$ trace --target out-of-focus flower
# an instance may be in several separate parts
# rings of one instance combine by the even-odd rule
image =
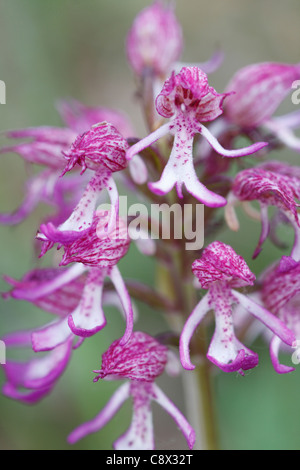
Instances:
[[[0,223],[9,225],[20,223],[42,202],[55,207],[58,212],[58,217],[67,200],[75,206],[80,198],[82,191],[82,186],[86,184],[86,179],[79,177],[78,172],[73,172],[66,178],[59,178],[66,165],[66,159],[63,153],[69,151],[70,147],[77,137],[90,129],[93,125],[106,121],[116,128],[126,138],[132,137],[135,133],[127,115],[117,110],[101,107],[88,107],[77,101],[59,101],[58,108],[66,127],[43,126],[6,131],[2,134],[9,139],[27,139],[20,143],[16,143],[0,148],[0,154],[15,152],[22,157],[26,163],[33,164],[46,168],[27,180],[25,191],[25,198],[21,206],[14,213],[0,214]],[[133,163],[129,167],[133,180],[143,184],[147,177],[147,169],[140,158]]]
[[[268,214],[268,207],[273,206],[277,207],[279,211],[283,213],[288,221],[292,224],[295,232],[295,240],[291,255],[296,261],[300,260],[300,224],[297,210],[299,203],[295,201],[300,199],[300,179],[299,168],[288,165],[284,163],[270,161],[262,165],[249,169],[244,170],[238,173],[233,182],[231,191],[228,196],[228,203],[225,209],[226,220],[229,226],[232,230],[238,230],[239,224],[235,212],[234,207],[238,204],[244,201],[258,201],[260,205],[260,216],[262,227],[259,241],[254,253],[253,257],[256,257],[261,251],[263,243],[270,232],[270,224]]]
[[[147,7],[140,12],[135,19],[127,37],[126,47],[127,55],[130,65],[138,76],[141,76],[147,72],[157,76],[165,77],[171,69],[173,64],[178,60],[181,54],[183,44],[181,27],[177,20],[172,7],[168,6],[164,7],[161,1],[155,1],[153,4]]]
[[[231,247],[217,241],[212,243],[204,250],[201,258],[193,263],[192,269],[202,288],[208,289],[208,293],[202,298],[189,317],[184,326],[180,339],[180,355],[182,364],[184,368],[192,370],[195,366],[191,363],[189,346],[192,337],[197,327],[209,310],[214,310],[215,318],[215,331],[206,356],[222,370],[226,372],[238,371],[243,376],[245,370],[255,367],[258,363],[258,355],[243,345],[235,336],[232,312],[232,304],[240,304],[252,315],[259,320],[286,344],[291,345],[296,338],[283,322],[267,310],[253,301],[250,297],[239,292],[236,288],[253,285],[255,277],[242,257],[236,254]]]
[[[105,121],[110,123],[126,138],[133,137],[135,133],[129,117],[122,111],[104,107],[95,107],[87,106],[78,101],[74,100],[69,101],[61,100],[57,105],[60,115],[65,123],[76,135],[80,135],[87,131],[94,125]],[[74,139],[72,139],[71,145]]]
[[[263,276],[262,282],[261,297],[264,304],[271,312],[283,321],[294,333],[296,338],[300,339],[300,264],[290,257],[283,256],[279,263],[278,263]],[[270,342],[270,354],[273,366],[277,373],[283,374],[293,371],[294,367],[281,364],[279,360],[279,355],[281,350],[293,354],[293,348],[299,348],[297,341],[289,347],[284,344],[278,336],[273,336]]]
[[[179,72],[181,68],[185,66],[196,65],[206,73],[210,73],[217,69],[223,59],[223,54],[218,50],[208,61],[195,64],[187,64],[179,61],[183,48],[183,39],[182,30],[174,11],[174,5],[163,5],[163,1],[157,0],[149,6],[143,9],[136,17],[128,34],[126,44],[126,50],[129,63],[137,76],[145,79],[147,75],[157,79],[158,83],[165,80],[172,71]]]
[[[27,361],[7,361],[3,368],[6,377],[6,381],[2,389],[3,394],[10,398],[20,401],[26,404],[32,404],[38,402],[50,393],[69,363],[72,349],[72,340],[71,338],[50,351],[45,355],[32,358]],[[3,338],[7,348],[23,348],[32,349],[31,335],[33,330],[27,331],[19,331],[7,335]]]
[[[75,185],[78,185],[78,175],[73,175],[65,181],[60,180],[59,177],[65,165],[65,161],[62,151],[68,149],[76,135],[71,129],[66,128],[50,127],[42,127],[23,129],[5,132],[5,136],[9,138],[20,139],[32,139],[27,142],[17,143],[0,149],[1,154],[13,152],[21,156],[27,163],[40,165],[46,168],[29,179],[26,184],[25,195],[24,201],[18,209],[11,214],[0,214],[0,223],[9,225],[21,223],[35,208],[40,202],[44,202],[49,205],[59,208],[66,194],[70,194],[70,186],[74,190]],[[76,191],[73,191],[73,197],[76,196]]]
[[[75,100],[69,101],[59,101],[58,106],[59,112],[63,120],[67,125],[71,129],[78,135],[80,135],[87,131],[94,125],[106,121],[116,128],[121,135],[126,139],[132,138],[136,133],[128,116],[122,111],[104,107],[94,107],[86,106]],[[129,163],[128,167],[132,180],[138,184],[142,184],[146,182],[147,178],[147,168],[142,159],[138,158],[134,161]]]
[[[234,91],[235,93],[231,100],[228,100],[224,109],[224,117],[231,123],[247,131],[261,126],[271,132],[284,144],[299,151],[300,149],[300,140],[293,135],[292,128],[300,126],[300,113],[296,112],[276,118],[272,116],[283,100],[292,90],[293,82],[300,78],[300,64],[291,65],[289,64],[267,62],[249,65],[237,71],[226,88],[227,92]]]
[[[32,349],[37,355],[26,361],[8,360],[3,367],[6,378],[6,382],[3,387],[3,393],[9,397],[29,404],[39,401],[51,392],[70,361],[73,349],[75,349],[81,344],[82,340],[72,333],[67,326],[67,318],[76,310],[82,299],[88,274],[81,265],[76,265],[69,269],[63,268],[48,268],[36,269],[29,272],[19,281],[6,276],[5,280],[13,286],[11,290],[3,294],[4,299],[12,298],[20,300],[27,300],[43,310],[57,316],[59,320],[49,325],[55,329],[57,337],[51,339],[51,334],[45,342],[41,341],[40,334],[44,335],[47,331],[50,335],[52,331],[44,327],[23,331],[18,331],[7,334],[2,338],[7,348],[21,348]],[[103,292],[103,305],[116,305],[120,308],[114,292]],[[46,354],[41,353],[46,350]]]
[[[209,86],[206,74],[200,69],[196,67],[184,67],[178,75],[173,74],[165,83],[163,89],[156,99],[156,109],[161,115],[171,120],[130,148],[127,152],[127,159],[131,160],[134,155],[169,133],[174,136],[173,147],[168,161],[164,169],[160,181],[153,183],[149,183],[149,187],[154,193],[162,195],[168,193],[175,185],[179,197],[183,197],[182,189],[184,185],[188,192],[206,205],[212,207],[218,207],[226,204],[226,200],[221,196],[210,191],[198,180],[193,163],[193,142],[195,134],[200,133],[218,153],[226,157],[238,157],[251,154],[261,149],[267,144],[263,142],[256,143],[246,148],[227,150],[222,147],[217,140],[201,122],[209,122],[221,115],[223,103],[228,94],[218,94],[213,88]]]
[[[68,439],[69,443],[73,444],[87,435],[98,431],[104,427],[128,398],[132,396],[133,404],[133,417],[129,429],[119,438],[115,442],[113,447],[117,450],[151,450],[155,449],[151,407],[151,401],[155,401],[163,407],[173,418],[185,437],[191,450],[195,444],[195,432],[182,414],[173,403],[154,382],[157,377],[161,375],[167,366],[168,356],[168,351],[166,347],[150,336],[138,331],[133,333],[128,343],[124,346],[120,346],[120,340],[114,341],[102,357],[102,369],[93,372],[98,373],[93,382],[97,382],[100,378],[121,379],[130,379],[117,389],[104,408],[95,418],[81,425],[72,432]]]

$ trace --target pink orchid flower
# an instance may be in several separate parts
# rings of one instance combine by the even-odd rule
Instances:
[[[86,284],[88,280],[88,273],[77,266],[70,269],[62,268],[46,268],[38,269],[28,272],[19,282],[6,276],[5,280],[12,285],[11,291],[4,293],[2,297],[28,301],[41,309],[59,317],[57,321],[46,326],[25,331],[18,331],[7,334],[3,338],[8,349],[19,348],[33,349],[35,355],[26,361],[9,360],[2,366],[6,377],[6,382],[3,387],[4,395],[28,404],[37,402],[50,393],[69,364],[73,350],[79,347],[83,338],[79,338],[66,327],[66,320],[76,309],[82,300]],[[117,305],[123,311],[114,292],[104,291],[103,296],[103,305]],[[41,331],[48,331],[48,343],[41,341]],[[55,328],[57,335],[50,344],[51,328]],[[47,351],[45,355],[41,353]]]
[[[202,123],[212,121],[223,113],[223,101],[230,93],[219,94],[209,85],[206,74],[200,69],[196,67],[184,67],[178,75],[174,73],[165,83],[162,90],[156,99],[156,107],[159,114],[171,120],[131,147],[126,154],[126,158],[130,160],[142,150],[169,133],[174,137],[173,147],[168,161],[158,182],[149,183],[149,188],[155,193],[161,195],[167,194],[176,186],[178,197],[183,198],[182,188],[186,187],[187,191],[201,202],[210,207],[219,207],[226,205],[226,200],[221,196],[207,189],[199,180],[193,164],[193,141],[196,134],[201,134],[218,153],[226,157],[239,157],[252,154],[268,144],[264,142],[256,143],[248,147],[239,149],[225,150],[217,140]]]
[[[283,256],[279,263],[278,263],[264,275],[262,281],[261,297],[266,308],[283,321],[294,333],[296,338],[300,338],[300,319],[299,315],[300,297],[300,264],[290,257]],[[277,373],[282,374],[291,372],[296,369],[292,366],[282,365],[279,360],[279,355],[281,350],[290,354],[300,354],[297,350],[293,352],[293,348],[300,348],[296,341],[289,347],[277,336],[273,336],[270,342],[270,354],[273,366]]]
[[[228,196],[228,203],[225,210],[226,219],[229,226],[232,230],[238,230],[239,224],[235,212],[235,206],[240,203],[258,200],[260,207],[260,217],[262,226],[259,241],[254,253],[253,257],[256,258],[261,251],[263,244],[270,232],[270,225],[268,211],[268,206],[275,206],[285,217],[288,222],[293,226],[295,234],[294,245],[291,252],[291,256],[297,261],[300,260],[300,223],[297,210],[299,206],[297,201],[300,197],[300,175],[299,168],[291,166],[285,163],[269,161],[259,166],[244,170],[238,173],[233,182],[231,191]]]
[[[293,134],[293,128],[299,128],[300,124],[300,115],[299,111],[289,113],[287,115],[275,117],[274,114],[281,103],[292,91],[294,82],[300,78],[300,64],[288,64],[268,62],[249,65],[237,71],[226,88],[226,92],[235,91],[235,94],[230,101],[228,100],[224,109],[224,127],[231,123],[247,131],[256,128],[261,128],[271,132],[283,144],[300,152],[300,139]]]
[[[40,227],[40,232],[36,237],[47,243],[46,249],[51,248],[54,243],[66,245],[81,237],[91,226],[95,209],[103,190],[106,188],[110,198],[111,206],[111,217],[108,226],[108,232],[114,229],[119,209],[119,196],[117,187],[113,178],[112,174],[125,168],[127,165],[125,154],[129,146],[123,136],[118,132],[116,128],[107,122],[103,122],[95,125],[88,131],[77,137],[67,152],[63,152],[68,163],[63,172],[63,174],[73,169],[76,165],[80,165],[82,169],[81,174],[85,172],[87,169],[92,171],[92,175],[80,200],[69,218],[59,226],[55,227],[52,223],[44,224]]]
[[[93,371],[98,374],[94,379],[96,383],[100,378],[115,379],[130,379],[117,389],[103,409],[96,417],[78,427],[69,435],[68,442],[73,444],[91,433],[97,432],[105,426],[128,398],[132,397],[133,403],[133,417],[129,429],[119,438],[115,442],[113,447],[117,450],[151,450],[155,449],[151,407],[151,401],[157,401],[174,420],[186,439],[190,450],[195,444],[195,432],[180,411],[155,383],[155,379],[163,373],[168,361],[168,349],[150,336],[139,331],[133,333],[128,343],[122,347],[119,340],[114,341],[102,357],[102,369]]]
[[[234,330],[232,304],[239,304],[268,328],[286,344],[291,345],[295,339],[294,333],[288,329],[284,323],[270,312],[236,289],[241,287],[253,285],[255,277],[242,257],[236,254],[231,247],[216,240],[205,248],[201,257],[193,263],[192,269],[202,288],[208,290],[207,294],[203,297],[190,315],[184,326],[180,339],[180,352],[181,362],[184,368],[190,370],[195,368],[190,359],[189,345],[192,337],[197,327],[208,311],[213,310],[215,317],[215,331],[207,353],[207,358],[225,372],[237,371],[244,376],[244,371],[255,367],[258,363],[258,355],[243,345],[236,337]]]

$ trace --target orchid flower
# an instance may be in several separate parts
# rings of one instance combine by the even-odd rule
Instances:
[[[279,263],[266,273],[262,281],[261,297],[264,304],[271,312],[283,321],[294,333],[297,339],[300,337],[300,317],[299,313],[300,301],[300,264],[290,257],[283,256]],[[286,352],[292,353],[292,349],[284,344],[278,336],[273,336],[270,342],[270,354],[273,366],[277,373],[282,374],[294,371],[294,367],[284,365],[279,362],[279,354],[282,349]],[[299,347],[296,341],[291,348]],[[296,355],[300,351],[295,351]]]
[[[63,150],[67,150],[76,136],[72,130],[67,128],[45,127],[23,129],[12,131],[6,131],[5,136],[9,138],[20,139],[32,139],[28,142],[18,143],[0,148],[0,154],[12,152],[16,153],[21,156],[24,160],[30,164],[35,164],[45,167],[42,171],[31,177],[26,184],[25,193],[25,197],[20,207],[14,213],[0,214],[0,223],[11,225],[20,223],[32,212],[41,201],[54,206],[59,207],[59,202],[57,199],[57,193],[62,194],[69,192],[70,184],[78,184],[78,175],[73,175],[65,181],[60,181],[58,178],[65,165],[65,160],[62,153]]]
[[[32,404],[38,402],[46,396],[52,391],[60,377],[66,368],[70,360],[72,349],[72,338],[70,338],[60,345],[54,348],[45,355],[32,358],[27,361],[8,361],[3,367],[6,378],[6,381],[2,389],[2,393],[8,397],[26,404]],[[28,349],[32,347],[31,337],[32,331],[20,331],[7,335],[3,339],[7,348],[20,347]]]
[[[59,112],[63,120],[77,135],[82,134],[90,129],[90,127],[98,123],[106,121],[113,125],[124,138],[128,139],[135,135],[135,132],[128,116],[119,110],[103,107],[88,107],[75,100],[70,101],[60,101],[58,105]],[[128,167],[132,180],[138,184],[143,184],[146,182],[148,174],[146,166],[141,158],[136,158],[135,161],[129,162]]]
[[[184,326],[180,339],[180,351],[181,363],[185,369],[191,370],[195,368],[190,359],[189,343],[198,325],[210,309],[214,310],[215,320],[215,331],[207,353],[207,358],[225,372],[237,371],[244,376],[244,371],[255,367],[258,363],[258,355],[243,345],[235,336],[232,312],[232,304],[240,304],[252,315],[261,322],[285,343],[291,346],[295,338],[294,333],[279,319],[260,305],[256,303],[249,297],[239,292],[236,288],[253,285],[255,277],[242,257],[236,254],[232,248],[216,240],[205,248],[201,257],[193,263],[192,269],[202,288],[208,290],[207,294],[203,297],[190,315]]]
[[[124,343],[129,339],[133,326],[133,313],[131,301],[123,279],[117,265],[118,261],[127,253],[130,241],[125,225],[119,219],[114,231],[105,236],[108,223],[106,214],[100,213],[94,215],[92,226],[83,233],[81,237],[69,244],[65,249],[60,265],[64,266],[70,263],[76,263],[70,270],[70,274],[88,270],[88,276],[80,302],[73,312],[66,318],[57,323],[45,328],[34,335],[34,344],[41,344],[42,348],[51,348],[64,341],[72,333],[81,337],[88,337],[103,329],[106,324],[105,316],[101,306],[102,302],[103,288],[105,278],[109,277],[115,287],[123,306],[126,318],[126,328],[123,338]]]
[[[174,136],[173,147],[168,161],[158,182],[149,183],[149,187],[155,194],[164,195],[171,191],[175,185],[179,198],[183,197],[182,187],[186,187],[187,191],[204,204],[210,207],[218,207],[226,205],[226,200],[221,196],[210,191],[198,180],[193,163],[193,143],[194,137],[197,133],[201,134],[218,153],[226,157],[238,157],[251,154],[268,145],[264,142],[256,143],[248,147],[239,149],[229,150],[224,149],[216,139],[202,123],[214,120],[223,113],[223,101],[229,94],[218,94],[213,88],[209,86],[206,74],[200,69],[196,67],[184,67],[178,75],[174,74],[166,81],[162,90],[156,99],[156,107],[159,114],[166,118],[171,118],[169,122],[163,125],[155,131],[131,147],[126,154],[126,158],[130,160],[142,150],[169,133]]]
[[[128,145],[126,141],[113,125],[105,122],[93,126],[89,131],[88,131],[77,137],[68,151],[64,153],[65,157],[68,162],[63,172],[63,174],[73,169],[77,164],[82,167],[81,174],[83,174],[87,169],[92,170],[92,176],[79,202],[70,216],[64,223],[57,227],[50,223],[44,224],[40,227],[40,232],[37,237],[41,240],[50,243],[47,248],[52,247],[54,243],[66,245],[81,237],[91,226],[96,205],[104,188],[107,188],[111,203],[111,217],[108,226],[108,232],[114,228],[118,214],[119,206],[119,199],[118,190],[113,178],[112,173],[122,170],[127,166],[125,155]]]
[[[154,441],[151,406],[151,401],[155,401],[163,407],[175,421],[182,432],[191,450],[194,446],[195,440],[195,432],[186,419],[174,404],[155,383],[156,378],[160,376],[164,371],[168,361],[168,349],[150,336],[137,330],[132,335],[129,341],[125,346],[121,346],[120,340],[114,341],[102,357],[102,369],[93,371],[98,374],[94,379],[94,383],[103,378],[112,379],[129,379],[117,389],[104,408],[95,418],[79,426],[69,435],[68,442],[73,444],[89,434],[98,431],[104,427],[128,398],[132,396],[133,404],[133,417],[129,429],[119,438],[115,442],[113,447],[117,450],[151,450],[155,448]]]
[[[25,275],[21,281],[14,280],[6,276],[5,280],[13,286],[12,290],[3,294],[4,299],[12,298],[29,301],[41,309],[57,316],[59,321],[51,324],[47,327],[38,328],[25,331],[18,331],[7,334],[3,338],[7,348],[21,348],[32,349],[36,353],[40,353],[45,350],[49,351],[44,356],[39,354],[26,361],[9,360],[3,367],[6,377],[6,382],[3,387],[3,393],[9,397],[29,404],[37,402],[50,393],[65,370],[71,358],[73,349],[77,349],[83,341],[65,327],[66,321],[79,305],[84,294],[85,285],[88,281],[88,274],[78,265],[69,269],[63,268],[44,268],[31,271]],[[103,295],[103,305],[120,306],[115,294],[107,291]],[[48,343],[43,343],[40,339],[41,334],[45,334],[45,330],[51,334],[51,328],[56,328],[56,336],[53,340],[53,344],[49,344],[50,336],[48,336]]]
[[[58,321],[50,324],[32,334],[34,351],[39,351],[52,349],[65,341],[73,334],[84,338],[92,335],[104,328],[106,321],[102,306],[103,287],[105,278],[109,277],[116,289],[124,309],[126,320],[126,329],[123,339],[124,343],[129,339],[133,326],[133,312],[129,295],[117,265],[118,261],[127,253],[130,241],[128,236],[127,229],[120,220],[115,230],[107,236],[104,235],[108,217],[101,213],[94,216],[92,226],[78,239],[66,247],[60,265],[65,266],[71,263],[76,262],[73,266],[65,272],[37,285],[33,284],[32,288],[28,287],[25,279],[24,287],[20,286],[16,287],[13,292],[13,297],[36,302],[43,302],[45,295],[57,295],[57,290],[66,284],[72,282],[84,273],[88,273],[80,299],[73,311]]]
[[[224,111],[225,120],[245,130],[249,130],[260,127],[272,132],[283,144],[298,151],[300,150],[300,140],[294,136],[292,129],[300,126],[300,112],[293,112],[284,116],[274,117],[273,114],[287,95],[291,92],[293,84],[300,76],[300,64],[293,65],[278,63],[266,62],[249,65],[237,71],[226,88],[226,92],[235,91],[235,94],[232,99],[227,101]]]
[[[178,59],[181,54],[183,44],[181,27],[177,20],[172,7],[164,7],[160,1],[155,1],[153,4],[145,8],[137,15],[127,36],[126,49],[128,61],[135,72],[138,76],[142,76],[147,69],[157,76],[165,76],[169,71],[172,66]]]
[[[70,147],[77,137],[90,129],[94,125],[107,120],[126,138],[134,135],[134,131],[128,117],[119,111],[102,107],[88,107],[77,101],[73,100],[71,102],[61,101],[58,105],[59,112],[66,126],[65,127],[43,126],[8,131],[4,132],[5,137],[12,139],[31,139],[20,143],[16,143],[0,148],[0,154],[14,152],[21,156],[27,163],[41,166],[46,168],[30,178],[26,184],[24,202],[14,213],[0,214],[0,223],[9,225],[21,223],[36,207],[41,202],[61,210],[63,200],[57,197],[71,194],[72,199],[77,203],[80,199],[79,195],[82,190],[82,186],[87,184],[86,178],[79,177],[78,172],[70,174],[68,178],[59,178],[66,165],[66,159],[63,153],[69,151]],[[141,184],[147,180],[147,168],[140,158],[128,165],[133,180]]]
[[[234,208],[239,202],[253,201],[257,200],[260,205],[260,217],[262,225],[261,233],[259,241],[253,256],[256,257],[261,252],[262,246],[270,231],[270,225],[268,215],[268,207],[273,206],[277,207],[279,211],[283,213],[294,228],[295,234],[295,240],[291,255],[296,261],[300,260],[300,223],[297,210],[300,204],[296,202],[300,197],[300,176],[299,169],[283,163],[269,161],[260,166],[253,168],[244,170],[238,173],[233,183],[231,191],[228,196],[228,203],[225,209],[226,220],[229,226],[232,230],[238,230],[239,225]]]
[[[138,13],[128,33],[126,43],[126,50],[128,61],[137,76],[145,79],[148,75],[155,80],[154,89],[158,90],[158,86],[172,71],[179,72],[182,67],[188,65],[179,61],[183,48],[183,36],[181,26],[176,17],[174,9],[174,5],[165,5],[159,0],[155,0],[151,5],[146,7]],[[218,51],[206,62],[199,63],[196,65],[206,73],[210,73],[217,69],[223,59],[223,55]]]

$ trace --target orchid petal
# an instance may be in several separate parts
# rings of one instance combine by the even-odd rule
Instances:
[[[126,51],[129,62],[134,71],[139,77],[143,77],[148,69],[156,77],[166,75],[175,62],[179,58],[183,44],[181,27],[174,13],[173,5],[163,5],[163,3],[155,1],[149,6],[143,9],[136,17],[133,23],[126,40]]]
[[[76,335],[84,337],[90,336],[103,329],[106,324],[106,321],[104,313],[102,309],[102,303],[103,283],[106,273],[96,268],[90,271],[89,275],[84,288],[80,303],[73,313],[68,318],[68,324],[72,332]]]
[[[268,206],[264,204],[260,203],[261,209],[261,232],[258,244],[257,245],[252,257],[253,257],[254,260],[260,253],[261,252],[263,243],[264,243],[268,236],[270,231],[270,225],[268,217]]]
[[[173,147],[168,161],[158,182],[148,184],[149,188],[156,194],[163,195],[168,193],[176,184],[178,196],[183,198],[181,186],[185,185],[188,192],[209,207],[218,207],[226,205],[226,199],[219,195],[210,191],[199,181],[194,169],[192,152],[193,138],[191,138],[185,134],[184,129],[180,132],[176,132]]]
[[[45,183],[51,179],[51,174],[49,171],[45,171],[30,180],[27,185],[26,195],[21,205],[16,211],[10,214],[0,214],[0,223],[7,225],[13,225],[18,224],[24,220],[36,207],[42,199],[43,194],[45,189]],[[58,174],[56,172],[52,173],[52,178],[57,178]]]
[[[293,260],[297,262],[300,261],[300,229],[298,225],[292,217],[288,217],[288,218],[292,225],[294,229],[294,241],[293,246],[291,252],[291,258],[293,258]]]
[[[35,403],[39,401],[51,392],[54,384],[48,387],[31,391],[20,391],[10,383],[5,383],[2,389],[2,393],[6,396],[15,400],[17,400],[26,404],[31,404]]]
[[[268,129],[274,133],[281,143],[290,148],[298,152],[300,152],[300,138],[296,136],[290,128],[285,126],[278,121],[274,120],[270,120],[265,122],[264,121],[264,126]]]
[[[128,291],[124,282],[121,274],[117,266],[114,266],[111,271],[110,276],[111,280],[113,283],[121,301],[125,313],[126,323],[126,327],[125,332],[120,342],[123,346],[129,340],[133,330],[133,311],[130,297]]]
[[[129,169],[132,179],[135,183],[140,185],[145,184],[148,178],[148,172],[147,167],[141,157],[137,154],[134,159],[130,160],[129,165]]]
[[[177,425],[180,429],[184,436],[187,442],[190,449],[192,449],[195,443],[196,438],[194,430],[180,411],[174,404],[162,391],[156,384],[152,384],[153,394],[153,399],[159,403],[175,421]]]
[[[3,336],[2,339],[5,344],[6,347],[18,347],[31,346],[31,338],[32,330],[23,330],[25,331],[20,331],[9,333]]]
[[[107,224],[104,228],[103,234],[107,235],[113,231],[116,227],[118,219],[119,211],[119,196],[118,189],[114,180],[111,176],[110,176],[107,182],[106,187],[110,200],[110,216]],[[97,210],[96,215],[102,210],[100,205]],[[101,232],[97,230],[97,234],[101,239]]]
[[[243,371],[256,367],[258,363],[258,355],[246,347],[235,337],[232,316],[231,307],[223,302],[222,304],[223,308],[220,312],[216,306],[215,318],[216,324],[215,331],[208,350],[207,358],[225,372],[230,372],[237,371],[242,375],[244,375]],[[223,309],[226,308],[230,310],[227,312]]]
[[[151,398],[151,390],[153,386],[148,384],[139,383],[131,385],[131,393],[133,397],[133,403],[134,409],[131,424],[128,430],[114,442],[114,448],[117,450],[154,450],[153,426],[152,413],[150,406]]]
[[[68,443],[73,444],[87,435],[98,431],[108,423],[116,413],[125,401],[129,398],[130,394],[130,383],[128,382],[122,385],[116,390],[108,402],[99,414],[93,419],[81,425],[74,430],[72,432],[68,437]]]
[[[4,371],[7,379],[13,386],[31,389],[41,389],[49,386],[63,373],[70,358],[72,343],[68,341],[54,349],[44,356],[32,359],[26,363],[10,361],[4,366]]]
[[[61,144],[54,144],[46,142],[40,142],[36,142],[24,143],[16,145],[9,147],[4,147],[0,149],[0,154],[10,152],[14,152],[20,155],[27,162],[40,165],[44,165],[50,168],[62,170],[65,164],[65,160],[62,153],[63,148]]]
[[[294,333],[277,317],[260,305],[254,302],[253,300],[237,291],[231,290],[233,295],[244,308],[256,318],[259,320],[277,336],[285,343],[291,346],[296,339]]]
[[[200,123],[198,123],[198,129],[199,133],[203,135],[207,140],[216,152],[225,157],[231,158],[240,157],[252,154],[257,152],[263,148],[268,145],[268,142],[258,142],[251,145],[243,148],[230,150],[224,149],[218,141],[210,132],[207,127],[204,126]]]
[[[227,87],[228,91],[235,90],[235,95],[227,102],[225,111],[230,120],[242,127],[247,128],[252,128],[262,124],[271,117],[283,100],[291,90],[293,82],[299,77],[299,64],[294,65],[266,62],[249,65],[239,70],[233,77]]]
[[[68,220],[67,220],[56,229],[52,224],[41,225],[40,230],[41,234],[36,237],[42,240],[48,240],[57,243],[67,244],[71,243],[82,235],[91,226],[97,201],[101,192],[107,185],[111,172],[102,170],[104,171],[96,172],[89,182],[78,204],[71,215]]]
[[[127,150],[126,155],[127,160],[132,160],[133,156],[139,153],[147,147],[154,143],[155,142],[159,139],[165,136],[169,132],[170,128],[170,123],[166,123],[150,134],[132,146]]]
[[[35,285],[30,286],[25,282],[18,282],[15,287],[10,294],[14,298],[23,300],[32,301],[36,300],[52,293],[61,288],[65,285],[71,282],[85,272],[87,268],[81,264],[74,264],[70,269],[62,270],[61,274],[56,276],[48,281],[40,282]]]
[[[271,122],[278,126],[280,128],[287,128],[291,129],[300,127],[300,111],[298,110],[297,110],[281,116],[273,116]],[[267,121],[266,124],[267,126],[269,121]]]
[[[74,131],[76,135],[81,134],[86,131],[92,126],[98,123],[105,121],[111,123],[120,133],[126,137],[134,136],[134,132],[128,116],[121,111],[103,107],[89,107],[73,99],[69,101],[60,100],[57,105],[58,112],[67,126]]]
[[[172,69],[176,72],[174,73],[179,73],[182,68],[185,67],[191,66],[195,66],[199,68],[204,72],[207,74],[210,74],[216,71],[221,65],[224,59],[224,53],[220,50],[216,50],[213,54],[207,61],[199,63],[196,63],[192,65],[190,63],[182,62],[176,62],[175,67]]]
[[[35,352],[43,351],[47,351],[51,350],[64,343],[73,336],[73,334],[68,324],[68,318],[64,318],[63,320],[56,321],[49,324],[44,327],[39,329],[32,332],[32,347]]]
[[[295,368],[281,364],[279,362],[279,358],[278,358],[281,342],[280,338],[277,336],[273,336],[273,337],[270,343],[270,355],[273,366],[276,372],[280,374],[283,374],[291,372],[295,370]]]
[[[197,305],[193,311],[188,318],[183,328],[180,338],[180,359],[183,367],[188,370],[192,370],[196,367],[191,363],[190,358],[189,345],[192,337],[197,327],[211,307],[209,301],[209,296],[210,295],[206,294]]]

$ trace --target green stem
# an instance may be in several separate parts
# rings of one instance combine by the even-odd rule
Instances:
[[[218,450],[218,444],[217,431],[214,406],[214,399],[211,380],[210,365],[206,357],[207,345],[207,336],[205,326],[199,325],[197,332],[197,336],[192,339],[191,349],[194,354],[196,367],[194,371],[187,371],[184,376],[184,380],[188,380],[188,384],[185,385],[186,401],[186,406],[191,419],[196,420],[195,426],[201,439],[196,440],[196,445],[201,447],[204,450]],[[185,303],[188,310],[188,316],[196,305],[197,300],[196,291],[192,283],[192,279],[185,283]],[[193,386],[192,390],[188,389]]]
[[[196,448],[203,450],[214,450],[218,449],[218,444],[215,415],[214,406],[214,398],[212,388],[209,363],[206,357],[207,346],[205,326],[199,325],[197,332],[197,337],[192,338],[191,347],[195,361],[196,367],[194,371],[184,371],[183,376],[183,384],[187,414],[187,418],[196,431]],[[164,291],[181,309],[179,317],[179,322],[174,323],[174,316],[170,315],[166,316],[170,326],[175,333],[180,333],[187,317],[191,313],[197,302],[197,292],[193,285],[193,280],[191,275],[184,275],[186,268],[186,262],[184,254],[185,250],[177,251],[174,250],[173,263],[173,269],[164,270],[159,267],[159,283],[161,292]],[[178,278],[182,278],[179,286],[178,282]]]

